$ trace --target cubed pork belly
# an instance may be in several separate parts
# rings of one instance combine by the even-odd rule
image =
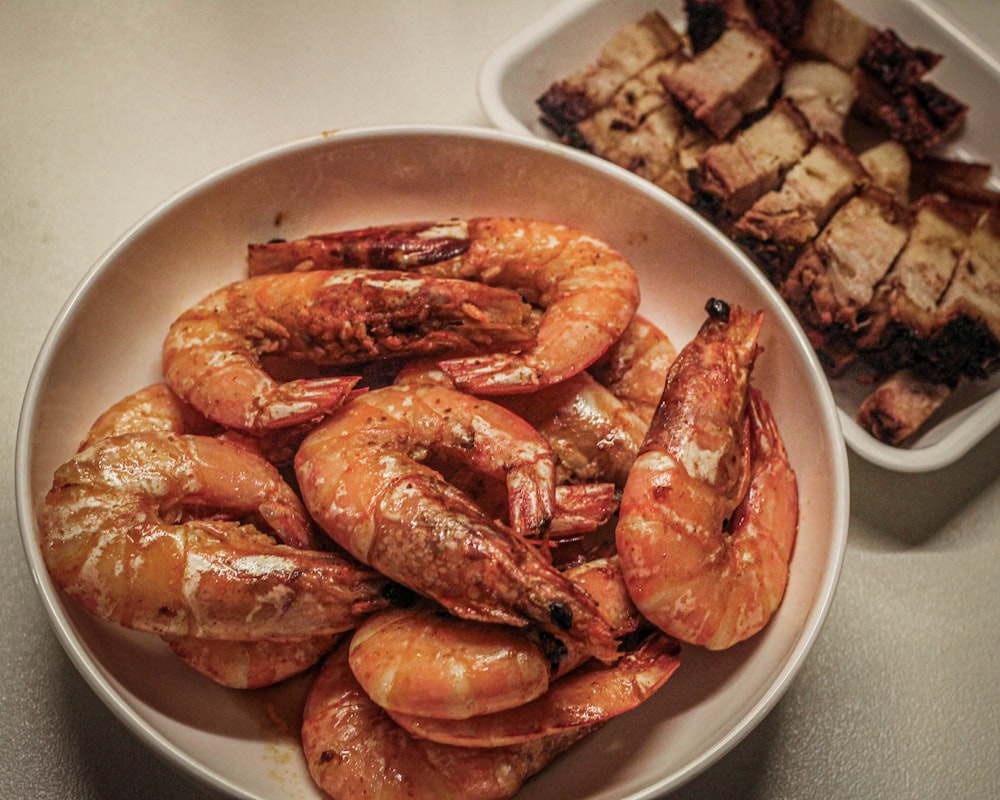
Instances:
[[[849,10],[836,0],[811,0],[806,3],[798,37],[791,44],[792,49],[809,55],[815,58],[828,61],[846,70],[852,70],[868,46],[870,40],[876,29],[866,21]]]
[[[877,29],[870,37],[868,43],[857,62],[857,68],[868,75],[879,84],[891,92],[901,92],[924,77],[941,59],[941,55],[922,47],[914,47],[905,42],[896,32],[890,29]]]
[[[834,215],[817,237],[804,249],[779,289],[800,321],[828,371],[837,375],[857,357],[854,340],[864,320],[859,315],[871,302],[876,286],[888,272],[907,240],[910,224],[909,213],[887,192],[870,185],[848,200]]]
[[[675,54],[647,67],[623,85],[607,106],[575,126],[575,132],[570,138],[574,144],[633,172],[687,201],[691,198],[684,157],[685,151],[699,140],[707,137],[705,133],[690,126],[660,83],[659,77],[677,68]]]
[[[913,193],[912,186],[912,161],[904,146],[893,140],[885,140],[859,153],[859,159],[870,179],[871,184],[881,188],[893,195],[899,203],[908,204]]]
[[[782,96],[793,102],[807,120],[814,133],[818,136],[830,135],[840,139],[844,139],[844,127],[857,96],[857,91],[851,73],[830,62],[809,60],[793,62],[785,68],[781,91]]]
[[[927,344],[929,365],[923,369],[926,374],[948,380],[953,373],[983,378],[1000,357],[1000,211],[992,209],[983,215],[969,237],[968,247],[957,265],[954,276],[940,303],[939,313],[946,322],[940,329]]]
[[[675,51],[679,45],[680,36],[660,13],[653,11],[616,32],[606,43],[594,63],[561,80],[554,82],[536,102],[542,113],[541,120],[560,137],[568,134],[575,124],[588,117],[607,104],[624,83],[647,66]]]
[[[807,244],[815,238],[837,209],[865,183],[868,176],[854,151],[834,137],[827,135],[819,140],[787,173],[780,188],[763,194],[733,226],[732,235],[751,255],[776,286],[784,280],[798,255]]]
[[[952,392],[952,386],[925,380],[909,370],[900,370],[878,385],[861,403],[856,418],[859,425],[877,439],[890,445],[899,445],[914,434],[946,400]]]
[[[722,142],[711,147],[698,159],[698,164],[691,174],[691,185],[695,193],[695,205],[722,226],[743,214],[757,198],[779,185],[786,171],[796,163],[812,144],[813,135],[804,117],[791,103],[779,99],[766,115],[736,134],[731,141]]]
[[[988,185],[992,174],[992,165],[984,162],[972,162],[937,156],[932,156],[914,161],[914,181],[920,193],[942,193],[956,201],[986,209],[1000,206],[1000,192]]]
[[[748,114],[764,110],[781,78],[783,55],[775,39],[761,29],[743,24],[734,23],[707,49],[695,55],[671,74],[663,78],[664,86],[689,113],[720,139],[726,138]]]
[[[921,199],[914,207],[913,224],[906,244],[889,272],[878,285],[872,300],[865,311],[867,322],[863,331],[857,338],[858,347],[867,351],[866,360],[889,371],[911,364],[918,341],[926,340],[942,325],[939,304],[955,273],[957,267],[967,250],[971,234],[977,223],[978,215],[942,196],[930,195]]]
[[[790,45],[801,37],[804,29],[806,12],[811,0],[746,0],[746,5],[754,22],[776,37],[779,41],[786,45]]]

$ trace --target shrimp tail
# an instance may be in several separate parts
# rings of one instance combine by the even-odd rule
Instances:
[[[538,373],[517,354],[496,354],[470,356],[448,359],[439,362],[439,366],[449,377],[457,388],[475,394],[492,394],[523,393],[535,391],[541,384]]]
[[[357,376],[339,376],[317,379],[298,379],[275,385],[267,403],[261,407],[252,427],[266,430],[276,430],[312,422],[340,407],[355,394],[354,388],[361,378]]]

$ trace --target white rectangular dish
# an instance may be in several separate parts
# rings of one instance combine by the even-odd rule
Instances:
[[[540,121],[536,100],[554,81],[592,62],[608,38],[620,28],[656,8],[680,30],[684,25],[682,0],[567,0],[486,57],[479,76],[479,98],[485,114],[494,125],[506,131],[555,141],[555,137]],[[845,5],[868,22],[895,30],[909,43],[928,48],[944,56],[930,77],[937,84],[969,105],[969,115],[961,135],[948,145],[947,154],[1000,165],[1000,143],[994,134],[1000,127],[1000,111],[994,99],[1000,95],[1000,63],[948,18],[947,14],[924,0],[851,0]],[[830,380],[846,440],[851,449],[870,462],[893,471],[918,472],[934,470],[956,462],[1000,423],[1000,372],[985,380],[964,380],[940,410],[903,446],[891,446],[876,439],[854,421],[858,405],[869,390],[850,377]]]

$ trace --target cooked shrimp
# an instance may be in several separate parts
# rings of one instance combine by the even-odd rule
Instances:
[[[277,641],[233,641],[192,637],[164,637],[172,651],[196,670],[219,684],[232,688],[258,688],[282,681],[315,665],[339,638],[340,634],[328,634],[319,636]],[[160,431],[181,434],[217,434],[220,429],[179,398],[166,384],[158,383],[143,388],[124,397],[99,416],[85,438],[81,450],[105,438],[139,432]],[[273,460],[277,448],[283,451],[291,445],[289,428],[250,439],[227,431],[220,435],[226,440],[255,451],[266,451],[269,460]],[[312,527],[295,526],[281,531],[284,543],[299,548],[323,549]],[[282,462],[291,458],[283,455]]]
[[[641,419],[644,427],[648,428],[663,391],[668,369],[676,357],[677,351],[669,337],[648,319],[636,314],[621,336],[589,370],[593,376],[628,408]]]
[[[367,618],[354,633],[350,646],[350,664],[356,678],[374,702],[394,714],[452,720],[491,714],[527,704],[547,692],[551,680],[567,674],[589,659],[589,654],[549,638],[526,635],[523,630],[456,618],[433,606],[381,611]],[[627,594],[617,557],[613,556],[574,566],[566,571],[567,578],[586,588],[610,623],[616,639],[637,631],[641,618]]]
[[[491,399],[525,419],[548,441],[556,458],[556,478],[559,485],[610,482],[621,488],[649,425],[586,371],[562,381],[527,394],[496,396]],[[397,375],[395,385],[433,385],[454,387],[454,382],[434,361],[420,360],[404,366]],[[659,381],[661,392],[666,369]]]
[[[497,353],[449,358],[441,364],[459,388],[478,394],[505,394],[523,392],[562,381],[591,365],[622,334],[639,304],[638,278],[629,263],[610,245],[575,228],[538,220],[518,218],[476,218],[418,225],[387,226],[315,236],[302,240],[253,246],[249,250],[250,273],[301,268],[329,269],[344,266],[383,266],[388,264],[429,274],[474,279],[490,285],[514,289],[543,312],[535,345],[519,353]]]
[[[298,498],[272,465],[252,452],[210,437],[149,432],[102,439],[58,468],[40,515],[43,555],[55,583],[94,614],[131,628],[163,635],[231,639],[291,638],[340,632],[354,627],[364,615],[388,604],[382,595],[389,581],[343,555],[281,546],[254,524],[240,523],[241,519],[258,520],[295,541],[311,523]]]
[[[382,388],[358,397],[327,418],[304,441],[295,459],[296,474],[306,507],[326,533],[358,559],[417,592],[433,599],[459,617],[519,626],[535,623],[558,637],[578,640],[600,657],[614,658],[615,646],[607,625],[590,598],[557,572],[523,536],[541,531],[552,517],[554,493],[552,450],[530,425],[494,403],[454,390],[431,386]],[[508,488],[510,528],[493,521],[469,498],[421,460],[443,454],[487,475],[504,479]]]
[[[303,672],[317,664],[336,644],[344,634],[337,633],[300,639],[244,641],[185,637],[167,640],[172,651],[196,670],[220,685],[237,689],[258,689],[278,683]]]
[[[554,682],[546,692],[536,699],[513,708],[458,720],[436,718],[392,711],[387,712],[402,727],[413,735],[443,744],[467,747],[502,747],[520,744],[587,726],[604,723],[639,706],[661,688],[680,665],[677,642],[658,631],[645,638],[640,645],[611,666],[592,661]]]
[[[529,307],[513,292],[468,283],[395,272],[342,270],[262,276],[233,283],[217,290],[180,316],[171,326],[163,346],[163,369],[166,381],[180,397],[210,419],[230,428],[251,431],[286,427],[315,420],[343,403],[350,395],[358,377],[323,377],[278,382],[261,368],[260,355],[279,353],[288,358],[329,366],[349,364],[403,354],[463,353],[525,345],[534,336]]]
[[[798,508],[796,481],[768,405],[749,384],[762,316],[716,301],[709,301],[709,317],[693,341],[683,349],[672,367],[651,430],[624,489],[616,538],[627,588],[642,614],[667,633],[687,642],[721,650],[754,634],[766,624],[783,597],[797,524]]]
[[[648,426],[621,401],[585,371],[563,381],[530,394],[505,396],[497,399],[500,403],[528,421],[547,439],[557,457],[557,481],[574,483],[610,482],[620,489],[623,485],[645,435]]]
[[[542,695],[549,686],[550,662],[540,647],[521,631],[504,626],[460,619],[432,607],[385,610],[366,619],[355,632],[350,642],[350,662],[353,673],[371,699],[386,710],[447,719],[460,719],[502,710],[521,705]]]
[[[83,449],[102,439],[135,432],[152,431],[167,431],[177,433],[208,435],[220,432],[220,427],[210,421],[188,404],[183,401],[164,383],[157,383],[145,387],[128,395],[115,403],[99,416],[91,427],[79,449]]]
[[[560,734],[508,747],[456,747],[414,738],[401,728],[367,696],[350,670],[347,644],[340,644],[325,661],[306,698],[301,731],[302,744],[308,768],[315,782],[335,800],[505,800],[513,796],[528,778],[597,726],[583,726]]]

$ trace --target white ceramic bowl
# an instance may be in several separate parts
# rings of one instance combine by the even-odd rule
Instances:
[[[617,30],[656,7],[681,31],[685,23],[680,0],[566,0],[492,53],[484,61],[478,80],[479,99],[486,115],[499,129],[552,141],[554,137],[538,120],[539,112],[534,100],[556,79],[592,62],[607,39]],[[1000,165],[1000,140],[994,135],[1000,122],[1000,108],[994,100],[1000,91],[1000,66],[928,0],[850,0],[845,5],[871,23],[892,27],[911,43],[924,46],[945,56],[933,74],[935,82],[970,104],[970,117],[960,138],[949,146],[955,156]],[[965,381],[918,434],[902,446],[887,445],[873,437],[855,421],[858,406],[870,390],[851,377],[830,380],[848,446],[867,460],[884,468],[904,472],[921,472],[942,468],[958,460],[1000,423],[1000,370],[987,380]]]
[[[662,692],[627,718],[612,722],[531,781],[518,797],[639,800],[678,786],[717,760],[759,722],[789,686],[820,630],[835,591],[846,541],[849,497],[846,455],[832,396],[806,340],[771,288],[730,244],[691,212],[634,176],[560,146],[483,129],[389,128],[343,132],[289,144],[209,176],[156,209],[109,249],[70,297],[42,347],[25,396],[16,451],[17,496],[24,548],[53,628],[72,660],[97,694],[140,738],[174,765],[215,788],[239,798],[320,797],[308,775],[297,744],[297,723],[308,676],[260,692],[242,693],[219,688],[185,667],[156,637],[130,632],[90,616],[60,594],[49,579],[38,546],[36,511],[57,466],[71,455],[95,416],[119,397],[158,378],[159,346],[172,318],[211,289],[243,275],[247,242],[395,221],[481,215],[521,215],[547,218],[583,227],[616,245],[642,275],[642,310],[682,345],[695,333],[709,295],[767,311],[755,381],[771,400],[800,482],[801,524],[786,599],[765,633],[725,653],[686,652],[682,667]]]

